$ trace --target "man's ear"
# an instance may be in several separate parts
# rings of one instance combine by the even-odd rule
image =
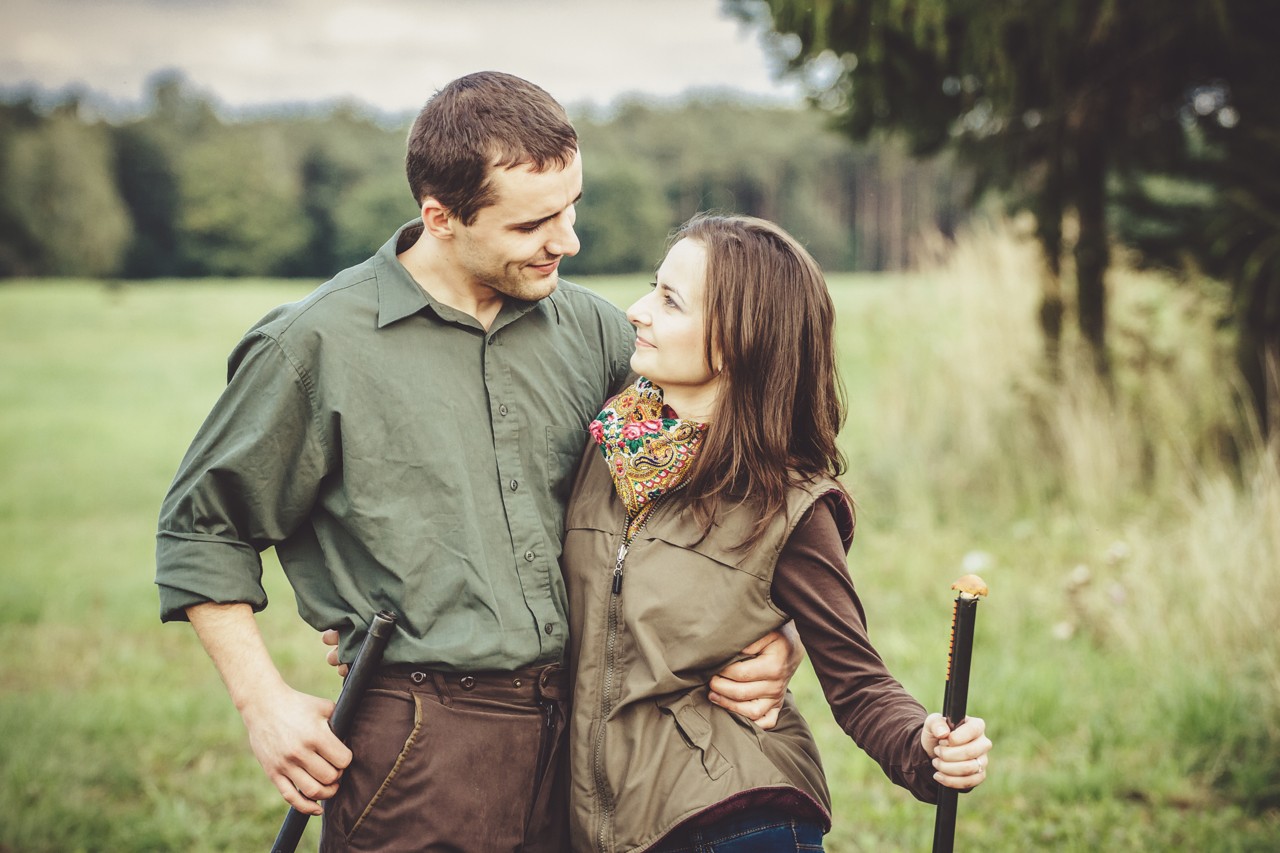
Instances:
[[[448,210],[434,197],[428,197],[423,200],[421,211],[421,216],[426,232],[437,239],[450,239],[453,235],[455,220]]]

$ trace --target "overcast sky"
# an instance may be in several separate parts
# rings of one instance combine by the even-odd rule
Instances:
[[[482,69],[506,70],[536,82],[567,105],[588,102],[605,105],[621,93],[640,92],[664,98],[692,88],[730,88],[776,99],[795,100],[795,88],[775,82],[757,34],[720,12],[720,0],[320,0],[4,0],[0,5],[0,87],[11,89],[30,82],[52,89],[78,83],[124,102],[141,102],[147,78],[159,69],[181,69],[192,83],[231,107],[352,97],[386,111],[416,110],[435,89],[459,75]]]

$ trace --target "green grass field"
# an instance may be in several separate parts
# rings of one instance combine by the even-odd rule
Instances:
[[[1121,271],[1113,275],[1117,391],[1106,395],[1070,370],[1064,387],[1047,386],[1036,371],[1034,266],[1023,247],[1006,237],[974,238],[949,264],[925,273],[893,277],[833,277],[850,414],[844,437],[860,522],[850,564],[868,611],[871,633],[895,674],[931,709],[941,705],[952,579],[976,567],[993,589],[980,611],[970,711],[986,718],[995,744],[990,782],[961,802],[957,845],[964,850],[1275,850],[1280,836],[1280,480],[1234,403],[1211,290]],[[273,305],[303,295],[315,282],[164,282],[116,285],[44,281],[7,283],[0,292],[0,851],[262,850],[268,847],[285,809],[249,752],[241,723],[191,630],[159,624],[153,583],[153,533],[158,504],[188,442],[222,385],[226,355],[241,332]],[[931,840],[933,812],[886,782],[877,767],[836,729],[808,672],[795,687],[818,733],[837,806],[829,851],[925,850]],[[339,687],[316,636],[299,621],[280,570],[268,559],[269,606],[260,620],[278,664],[296,686],[332,697]],[[588,281],[623,305],[644,287],[641,277]],[[1226,446],[1242,460],[1237,470],[1219,461]]]

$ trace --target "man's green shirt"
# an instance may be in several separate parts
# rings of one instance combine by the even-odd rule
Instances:
[[[185,619],[185,607],[207,601],[266,605],[259,552],[274,545],[296,595],[299,612],[312,627],[341,629],[343,659],[349,661],[375,611],[390,608],[401,618],[385,659],[450,669],[507,670],[561,660],[567,643],[566,596],[558,565],[567,492],[588,435],[585,427],[626,377],[635,334],[620,311],[597,294],[563,281],[553,295],[535,303],[508,301],[487,333],[474,318],[432,300],[395,258],[422,233],[410,222],[367,262],[343,272],[304,299],[275,309],[248,332],[229,358],[228,385],[189,448],[161,509],[156,560],[162,620]]]

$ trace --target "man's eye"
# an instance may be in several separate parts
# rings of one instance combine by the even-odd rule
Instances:
[[[535,224],[518,226],[516,229],[522,233],[533,233],[537,231],[542,227],[543,223],[540,222]]]

